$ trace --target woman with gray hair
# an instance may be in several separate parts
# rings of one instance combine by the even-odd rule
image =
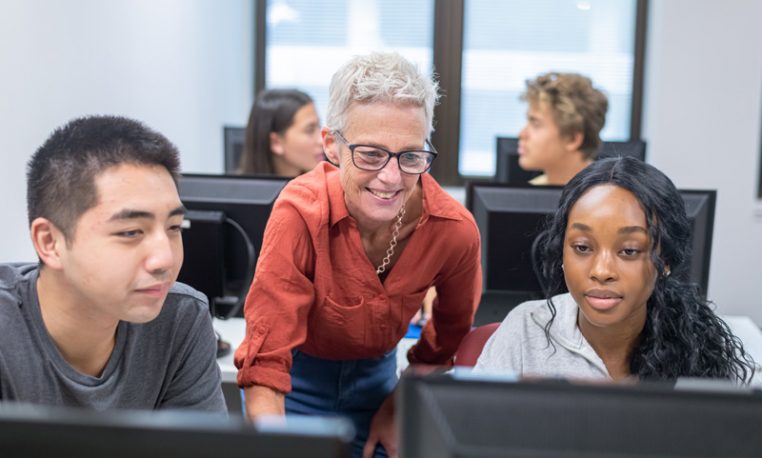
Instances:
[[[462,337],[469,331],[481,291],[480,242],[478,230],[470,213],[443,190],[427,172],[438,154],[429,141],[437,96],[437,84],[396,53],[378,53],[352,58],[332,76],[326,126],[322,130],[323,146],[329,161],[290,182],[280,194],[267,225],[255,277],[245,305],[246,337],[236,353],[239,385],[244,388],[248,416],[291,413],[347,416],[357,427],[353,456],[397,456],[392,393],[396,384],[396,348],[430,286],[436,287],[439,298],[419,340],[406,355],[411,364],[449,365]]]

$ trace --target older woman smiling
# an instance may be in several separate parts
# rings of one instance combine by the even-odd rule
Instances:
[[[240,385],[245,388],[247,412],[250,416],[287,413],[343,415],[352,419],[358,431],[353,455],[397,456],[392,392],[396,384],[395,348],[429,288],[435,286],[440,297],[418,343],[407,353],[410,363],[448,364],[463,336],[469,331],[481,291],[480,242],[477,228],[469,212],[441,189],[427,172],[438,154],[429,142],[437,93],[436,84],[398,54],[374,54],[353,58],[335,73],[331,83],[326,127],[322,129],[323,147],[330,162],[294,180],[281,192],[268,224],[255,278],[245,306],[247,337],[236,353]]]

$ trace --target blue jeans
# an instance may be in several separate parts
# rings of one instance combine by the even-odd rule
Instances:
[[[286,413],[309,415],[342,416],[350,419],[353,423],[357,433],[352,445],[352,456],[361,458],[363,448],[367,439],[372,418],[383,401],[390,395],[397,383],[396,368],[396,349],[379,358],[341,361],[328,360],[307,355],[297,350],[293,350],[293,365],[291,370],[292,390],[285,398]],[[383,447],[377,446],[374,457],[387,457]]]

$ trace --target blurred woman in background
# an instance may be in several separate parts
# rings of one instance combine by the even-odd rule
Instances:
[[[294,89],[266,89],[259,93],[252,108],[246,130],[245,142],[238,172],[245,175],[275,175],[287,177],[294,177],[313,169],[324,157],[323,153],[320,122],[312,98],[304,92]]]

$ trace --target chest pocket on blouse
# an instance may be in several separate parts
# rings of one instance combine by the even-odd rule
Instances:
[[[340,303],[326,296],[320,312],[321,316],[320,328],[321,340],[333,346],[343,347],[347,345],[365,346],[367,329],[366,323],[368,314],[364,297],[346,298]]]

